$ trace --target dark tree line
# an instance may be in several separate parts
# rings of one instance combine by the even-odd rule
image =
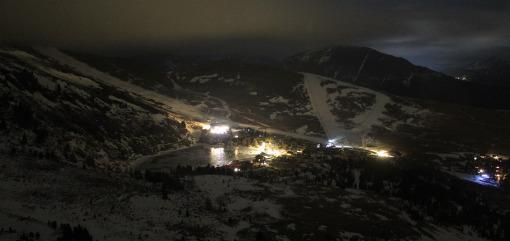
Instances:
[[[179,165],[168,172],[146,170],[142,172],[140,171],[131,172],[131,176],[137,179],[142,180],[155,184],[161,184],[161,193],[163,199],[167,199],[168,193],[176,191],[180,191],[185,189],[184,182],[180,179],[183,177],[193,175],[232,175],[233,173],[232,169],[225,167],[216,167],[209,165],[206,166],[193,168],[194,167],[188,165],[184,166]]]
[[[61,223],[60,225],[55,221],[49,221],[48,224],[49,227],[59,232],[59,236],[57,237],[57,241],[93,241],[93,237],[92,236],[87,229],[88,228],[82,227],[81,225],[73,226],[69,225],[71,224],[67,224]]]

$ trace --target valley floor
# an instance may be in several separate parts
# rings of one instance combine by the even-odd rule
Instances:
[[[247,173],[223,174],[214,171],[198,173],[182,177],[183,189],[162,192],[161,184],[154,184],[127,174],[77,168],[45,160],[2,156],[0,172],[0,229],[0,240],[14,240],[24,233],[38,233],[42,240],[56,240],[61,234],[58,224],[80,225],[88,229],[94,240],[454,240],[483,240],[467,227],[463,229],[442,227],[426,221],[415,221],[402,207],[403,201],[397,198],[388,198],[373,192],[349,188],[342,189],[331,183],[319,180],[317,175],[307,170],[327,169],[327,165],[319,162],[277,162],[272,169],[261,169]],[[47,224],[57,221],[57,228]]]

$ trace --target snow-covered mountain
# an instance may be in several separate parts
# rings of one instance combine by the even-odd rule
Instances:
[[[131,61],[112,59],[109,64],[96,64],[101,61],[91,56],[77,56],[84,61],[88,61],[107,72],[114,73],[131,73],[125,76],[132,82],[163,94],[173,96],[200,110],[207,115],[253,126],[263,129],[270,128],[281,130],[287,134],[291,133],[325,139],[346,137],[351,142],[360,143],[363,136],[369,134],[373,126],[380,126],[385,129],[396,127],[401,121],[382,113],[391,101],[389,96],[360,86],[350,85],[350,89],[343,95],[333,96],[341,92],[341,87],[347,83],[332,79],[329,80],[340,85],[336,87],[321,85],[319,80],[310,80],[311,74],[289,71],[279,67],[230,58],[208,59],[186,59],[171,57],[165,60],[157,58],[144,61],[150,65],[133,65]],[[313,103],[313,97],[324,92],[333,91],[328,102]],[[339,127],[332,131],[327,125],[332,122],[337,122]],[[326,121],[322,117],[335,116]],[[311,85],[319,83],[319,89]],[[381,98],[369,99],[373,96],[381,96]],[[384,124],[379,118],[386,119]]]
[[[374,65],[367,59],[358,76],[347,70],[330,77],[304,71],[298,72],[275,65],[232,58],[199,58],[168,56],[156,56],[112,58],[61,51],[51,48],[22,49],[1,48],[0,77],[3,102],[2,141],[4,151],[23,151],[58,156],[64,160],[80,161],[105,160],[125,160],[188,143],[186,125],[181,121],[225,121],[241,127],[249,127],[287,136],[318,142],[334,139],[350,144],[380,145],[403,150],[465,150],[494,148],[503,150],[510,145],[506,123],[510,118],[510,114],[505,111],[486,110],[428,99],[417,99],[399,95],[379,86],[367,86],[373,81],[384,79],[386,67],[362,75]],[[396,81],[408,71],[423,71],[420,78],[449,78],[444,75],[411,64],[404,59],[380,58],[404,66],[401,70],[395,67],[395,77],[387,80]],[[437,91],[446,91],[443,86]]]
[[[330,77],[347,82],[396,95],[421,99],[442,101],[488,108],[510,108],[510,102],[506,98],[510,93],[510,88],[497,88],[483,84],[463,81],[421,66],[417,66],[404,59],[386,54],[373,49],[364,47],[337,46],[324,49],[308,51],[289,57],[286,61],[287,67],[295,71],[308,72]]]
[[[347,143],[360,144],[364,143],[410,150],[438,149],[491,148],[497,143],[496,148],[502,149],[510,143],[504,135],[509,131],[502,123],[510,118],[507,112],[486,110],[423,98],[419,99],[396,95],[388,91],[365,87],[359,83],[352,83],[347,77],[339,76],[335,78],[304,72],[298,72],[275,65],[232,58],[187,58],[171,56],[167,57],[162,56],[106,59],[102,57],[71,54],[78,59],[106,72],[152,91],[176,98],[211,118],[215,118],[257,128],[276,131],[278,133],[316,141],[331,139],[344,139]],[[452,92],[444,86],[438,85],[439,91]],[[445,76],[434,71],[432,76]],[[425,68],[415,67],[427,72]]]

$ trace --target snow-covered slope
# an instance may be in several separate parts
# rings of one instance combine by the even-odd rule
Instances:
[[[155,58],[147,61],[151,66],[143,65],[131,66],[124,60],[114,59],[106,61],[94,57],[75,55],[78,59],[115,76],[128,76],[130,82],[151,91],[176,99],[203,113],[202,119],[216,119],[220,121],[229,121],[240,126],[251,126],[275,133],[282,133],[310,140],[324,140],[322,128],[311,111],[311,106],[303,86],[301,75],[271,66],[256,64],[228,58],[223,59],[207,60],[198,59],[188,60],[173,59],[169,60]],[[160,64],[165,62],[171,62],[171,64]],[[98,64],[103,61],[108,63]]]
[[[304,82],[306,87],[316,114],[319,118],[330,139],[349,137],[354,133],[368,132],[373,125],[381,125],[380,119],[384,117],[385,105],[391,102],[390,98],[385,95],[371,90],[328,78],[308,73],[303,73]],[[340,114],[353,109],[340,102],[344,98],[349,98],[349,102],[360,110],[345,118],[340,118]],[[370,100],[364,103],[357,100],[368,99]],[[338,87],[342,90],[337,91]]]
[[[97,69],[54,48],[37,48],[38,52],[62,65],[69,67],[78,73],[91,78],[102,83],[130,93],[148,101],[155,103],[173,115],[181,119],[188,119],[227,121],[242,127],[249,127],[257,129],[263,128],[265,132],[290,136],[294,138],[303,139],[313,141],[323,141],[323,139],[310,133],[297,133],[292,129],[285,128],[281,125],[276,125],[259,121],[249,118],[250,114],[250,110],[246,110],[247,105],[239,105],[238,102],[255,95],[246,94],[237,99],[227,98],[239,96],[235,94],[244,90],[242,87],[248,84],[241,82],[237,76],[237,81],[233,78],[228,79],[215,73],[204,75],[185,75],[188,73],[172,73],[168,71],[164,71],[173,84],[175,84],[173,91],[176,97],[171,96],[163,91],[158,90],[157,86],[152,86],[154,89],[142,87],[142,84],[134,84]],[[271,96],[269,100],[273,105],[281,104],[282,96]],[[218,91],[230,91],[228,96],[223,95],[219,98],[213,95]],[[298,103],[299,100],[293,99],[293,103],[282,103],[286,105],[292,104],[297,108],[302,108],[301,103]],[[203,85],[204,89],[197,88],[187,89],[190,84]],[[230,90],[223,85],[216,85],[219,80],[227,86],[235,86],[235,88]],[[307,116],[307,113],[301,113],[302,116]],[[231,110],[232,105],[235,109]]]
[[[95,75],[93,71],[89,74],[76,71],[35,51],[9,48],[1,48],[0,53],[0,91],[2,112],[0,123],[2,135],[0,139],[1,151],[13,153],[23,152],[45,157],[50,157],[69,162],[93,164],[103,164],[118,160],[122,161],[133,158],[138,155],[151,153],[187,142],[186,137],[186,130],[183,125],[167,114],[166,110],[159,105],[129,90],[111,84]]]
[[[310,99],[310,101],[313,107],[313,112],[318,118],[325,131],[328,138],[330,139],[339,137],[343,137],[345,134],[345,130],[337,121],[337,119],[333,113],[328,103],[329,101],[328,94],[326,88],[321,85],[321,81],[320,77],[312,74],[303,73],[303,77],[304,85]]]
[[[424,123],[413,122],[411,118],[420,119],[426,118],[427,110],[419,109],[410,105],[398,104],[387,95],[373,90],[330,78],[308,73],[302,73],[304,83],[306,87],[314,112],[319,119],[329,139],[342,140],[355,143],[360,144],[363,138],[371,133],[373,127],[382,127],[386,129],[393,129],[401,124],[409,124],[420,125]],[[402,119],[396,119],[388,114],[388,109],[394,106],[399,106],[409,117]]]
[[[38,48],[37,51],[47,57],[56,61],[61,64],[71,68],[78,73],[84,76],[88,76],[97,81],[99,81],[103,84],[112,86],[133,93],[149,100],[155,101],[161,104],[165,108],[170,111],[186,115],[190,117],[203,117],[202,113],[193,106],[184,103],[174,98],[172,98],[130,83],[98,70],[54,48]]]

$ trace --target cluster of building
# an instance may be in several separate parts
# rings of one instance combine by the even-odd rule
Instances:
[[[473,157],[473,160],[466,163],[467,167],[473,172],[474,172],[478,180],[480,181],[498,184],[505,180],[508,176],[509,166],[509,158],[501,155],[490,154],[488,155],[478,155]]]

